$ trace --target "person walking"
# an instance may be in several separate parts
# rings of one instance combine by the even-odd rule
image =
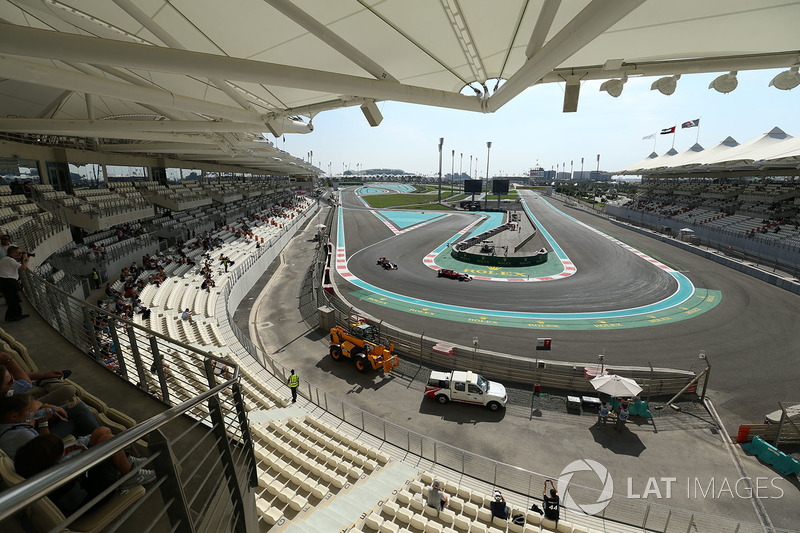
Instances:
[[[91,277],[95,289],[100,289],[101,287],[101,279],[99,274],[96,269],[97,268],[93,268],[91,275]]]
[[[7,305],[7,310],[5,316],[5,320],[9,322],[21,320],[30,316],[22,313],[21,300],[19,293],[19,271],[26,269],[29,259],[28,254],[24,254],[17,246],[10,246],[7,252],[7,256],[0,259],[0,290],[5,298]]]
[[[297,391],[299,384],[299,378],[294,369],[292,369],[289,377],[287,383],[290,388],[292,395],[292,403],[296,403],[297,399]]]

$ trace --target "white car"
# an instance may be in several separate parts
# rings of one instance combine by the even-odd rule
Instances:
[[[507,393],[505,388],[502,384],[488,380],[479,374],[469,371],[460,371],[446,372],[432,371],[424,392],[425,396],[434,398],[442,404],[452,401],[486,406],[492,411],[497,411],[507,405]]]

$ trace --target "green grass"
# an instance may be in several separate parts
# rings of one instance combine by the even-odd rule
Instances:
[[[460,194],[454,197],[448,197],[447,200],[452,202],[459,201],[469,198],[472,195]]]
[[[383,194],[381,195],[372,195],[363,197],[366,202],[373,208],[381,208],[403,206],[412,205],[416,205],[422,202],[436,202],[438,199],[438,194]]]
[[[501,199],[517,199],[518,197],[518,193],[514,192],[515,193],[506,194],[501,196]],[[487,195],[489,201],[494,200],[496,201],[498,199],[498,195],[494,194],[496,195]]]
[[[430,204],[425,204],[413,205],[401,206],[405,209],[416,209],[425,211],[436,210],[454,210],[450,207],[442,204],[435,203]]]

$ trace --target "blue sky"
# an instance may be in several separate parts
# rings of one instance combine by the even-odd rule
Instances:
[[[800,87],[790,91],[781,91],[767,85],[780,70],[739,72],[737,89],[727,95],[708,89],[709,83],[720,74],[682,75],[674,95],[668,96],[649,89],[655,78],[630,78],[618,99],[599,91],[600,81],[589,81],[582,84],[577,113],[561,113],[564,84],[544,84],[529,89],[494,114],[482,114],[392,102],[378,102],[384,120],[376,129],[369,126],[358,107],[323,112],[314,118],[315,132],[305,135],[288,135],[277,141],[279,147],[302,159],[313,150],[313,163],[324,171],[339,175],[343,168],[398,168],[424,174],[436,174],[438,170],[438,138],[444,137],[442,173],[450,173],[452,157],[451,151],[455,150],[455,172],[458,173],[463,152],[463,173],[469,171],[470,154],[473,158],[473,174],[486,175],[486,141],[492,141],[489,176],[519,174],[538,164],[547,169],[565,163],[568,172],[572,160],[576,171],[580,170],[582,156],[585,170],[596,169],[596,155],[601,154],[600,169],[611,171],[622,168],[647,156],[653,149],[653,140],[641,140],[645,136],[677,123],[675,147],[680,153],[694,144],[698,129],[680,129],[681,122],[701,118],[698,143],[709,149],[729,135],[742,144],[777,126],[790,135],[800,135]],[[656,150],[660,155],[671,148],[673,135],[657,135]]]

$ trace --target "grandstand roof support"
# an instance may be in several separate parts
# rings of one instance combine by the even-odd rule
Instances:
[[[184,50],[187,48],[181,43],[169,32],[163,28],[134,4],[131,0],[112,0],[122,9],[170,48]],[[210,77],[209,81],[241,107],[248,110],[254,110],[248,100],[226,81],[216,78]]]
[[[524,66],[520,69],[488,99],[488,110],[492,112],[499,109],[523,91],[540,80],[555,68],[641,5],[646,0],[620,0],[610,3],[604,0],[592,0],[580,13],[565,26],[537,52],[527,60]]]
[[[265,125],[257,123],[222,121],[130,120],[37,119],[19,118],[0,118],[0,131],[9,132],[34,132],[44,134],[55,134],[81,136],[112,134],[116,138],[121,133],[141,132],[180,133],[221,133],[225,132],[244,133],[259,131]]]
[[[573,69],[556,69],[542,78],[542,82],[556,82],[563,81],[568,75],[575,75],[580,76],[581,81],[594,80],[603,80],[615,77],[619,77],[625,74],[629,76],[646,76],[651,77],[673,75],[677,73],[686,74],[711,73],[730,71],[737,67],[743,70],[774,69],[788,67],[800,62],[800,54],[796,51],[789,51],[764,54],[753,54],[735,55],[711,58],[694,58],[660,61],[639,61],[635,63],[623,63],[619,69],[613,70],[606,69],[602,66],[584,67]]]
[[[179,50],[108,39],[63,33],[0,23],[0,51],[10,54],[53,60],[79,61],[87,63],[216,78],[294,88],[327,93],[333,92],[380,100],[388,100],[480,112],[485,112],[483,101],[478,98],[424,87],[406,85],[391,81],[370,79],[362,77],[184,50]],[[181,109],[163,100],[151,104]],[[98,94],[98,90],[81,87],[78,91]],[[48,80],[47,85],[70,88],[64,85],[53,85],[57,80]],[[223,117],[233,120],[249,121],[240,114],[238,118]],[[9,58],[2,56],[4,73]],[[207,110],[203,113],[214,116],[223,116]],[[65,74],[71,74],[64,70],[52,69]],[[636,0],[620,0],[621,4]],[[98,77],[98,82],[109,82]],[[38,83],[45,84],[43,80],[37,79]],[[236,110],[246,114],[246,110]]]
[[[397,80],[380,65],[325,26],[317,20],[288,0],[264,0],[270,5],[295,22],[335,50],[347,58],[377,79],[397,82]]]
[[[154,157],[143,154],[130,154],[101,151],[80,150],[69,148],[65,149],[47,145],[22,143],[4,140],[0,140],[0,157],[5,158],[39,160],[54,160],[54,150],[61,150],[70,164],[100,164],[124,166],[139,166],[144,167],[159,166],[190,168],[212,172],[254,173],[252,174],[283,176],[302,173],[303,169],[286,165],[264,165],[264,159],[227,158],[222,154],[218,157],[198,157],[186,160],[162,157]]]
[[[535,26],[528,43],[525,54],[527,58],[531,58],[541,49],[544,44],[546,37],[549,33],[556,15],[561,4],[561,0],[545,0],[538,17]]]
[[[260,122],[264,119],[259,113],[183,96],[154,88],[140,87],[99,77],[52,67],[47,65],[20,60],[4,55],[0,55],[0,68],[5,78],[21,81],[34,81],[41,85],[127,100],[151,105],[203,114],[240,122]]]

